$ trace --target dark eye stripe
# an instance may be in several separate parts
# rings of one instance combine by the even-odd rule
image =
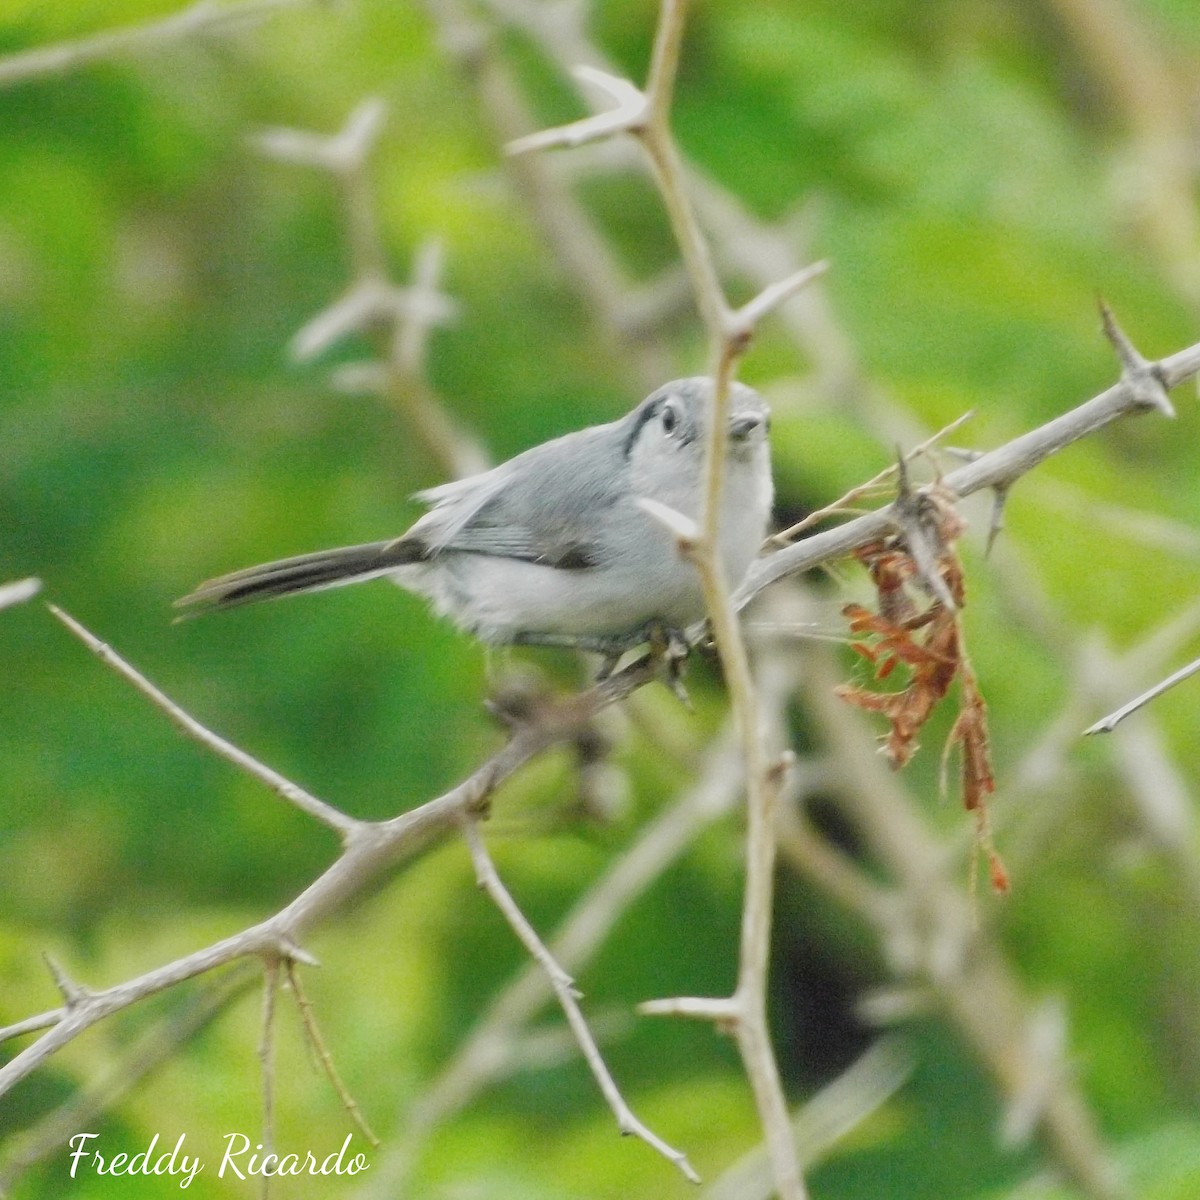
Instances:
[[[666,396],[654,403],[646,405],[634,413],[636,418],[632,423],[623,445],[623,451],[626,458],[630,455],[633,447],[646,423],[657,419],[665,402]]]
[[[664,430],[680,445],[690,444],[697,436],[697,426],[689,415],[682,398],[676,393],[667,393],[635,411],[634,417],[623,443],[623,455],[628,458],[644,427],[648,423],[660,420],[666,405],[670,402],[676,415],[676,424],[672,430]]]

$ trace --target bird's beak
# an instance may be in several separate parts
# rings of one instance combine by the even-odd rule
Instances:
[[[749,411],[735,414],[730,419],[730,436],[736,440],[745,440],[756,428],[769,426],[769,414],[764,411]]]

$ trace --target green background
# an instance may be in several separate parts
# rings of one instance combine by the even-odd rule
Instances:
[[[419,510],[407,497],[446,478],[394,404],[333,388],[330,368],[370,352],[356,337],[303,365],[286,353],[294,332],[348,286],[345,209],[329,176],[262,156],[250,138],[268,125],[334,133],[364,96],[383,96],[389,113],[369,174],[388,261],[401,282],[426,238],[439,237],[458,318],[429,341],[428,379],[497,460],[556,433],[620,415],[642,395],[650,354],[667,377],[705,369],[700,323],[685,306],[632,350],[616,343],[574,274],[554,253],[499,150],[489,105],[447,47],[436,12],[405,0],[298,4],[239,32],[186,38],[0,91],[0,581],[37,574],[46,591],[200,719],[348,813],[373,819],[408,809],[452,786],[501,742],[480,700],[514,666],[570,687],[584,676],[569,655],[485,652],[382,583],[172,626],[171,602],[206,576],[289,553],[399,534]],[[834,499],[926,433],[973,409],[954,441],[984,450],[1045,421],[1112,383],[1115,359],[1098,332],[1096,294],[1104,295],[1147,356],[1168,354],[1196,340],[1200,269],[1195,186],[1200,10],[1189,0],[1110,4],[727,1],[696,4],[684,48],[674,120],[684,154],[756,220],[790,232],[800,257],[831,259],[821,294],[835,331],[805,346],[769,320],[741,373],[772,400],[779,509],[787,518]],[[1144,673],[1110,664],[1103,689],[1080,675],[1088,647],[1132,648],[1195,603],[1198,407],[1188,385],[1176,392],[1178,420],[1129,420],[1069,450],[1013,490],[1005,539],[985,561],[986,504],[967,506],[968,636],[993,721],[999,847],[1013,865],[1014,895],[976,904],[1031,1000],[1058,999],[1069,1016],[1068,1058],[1115,1158],[1150,1200],[1200,1195],[1200,848],[1189,825],[1165,852],[1139,816],[1113,747],[1065,736],[1065,766],[1047,789],[1029,784],[1032,751],[1082,688],[1070,731],[1198,652],[1186,635]],[[335,855],[329,834],[193,745],[82,649],[37,602],[0,612],[0,1024],[55,1006],[44,949],[92,987],[115,983],[252,923],[296,895]],[[464,847],[439,844],[310,940],[324,967],[304,977],[343,1078],[389,1146],[487,1003],[524,961],[503,922],[476,891]],[[733,1047],[703,1026],[632,1018],[634,1003],[657,995],[718,994],[733,984],[740,891],[740,823],[721,821],[628,912],[580,981],[613,1069],[638,1113],[712,1178],[757,1141],[757,1126]],[[1013,1151],[997,1142],[1005,1102],[951,1020],[932,1011],[902,1025],[915,1066],[909,1082],[809,1172],[813,1196],[915,1198],[1074,1196],[1037,1144]],[[620,1141],[583,1065],[569,1052],[500,1080],[434,1134],[412,1168],[417,1196],[654,1197],[692,1194],[669,1166],[638,1144]],[[657,688],[642,693],[643,720],[612,728],[630,799],[606,820],[578,813],[571,762],[553,753],[501,791],[487,833],[509,886],[545,933],[689,778],[723,711],[712,668],[698,667],[694,718]],[[891,978],[886,954],[856,919],[785,863],[781,868],[772,1006],[785,1083],[795,1104],[839,1074],[876,1036],[854,1004]],[[182,1131],[214,1161],[225,1131],[262,1129],[253,989],[89,1128],[129,1152]],[[629,279],[649,282],[677,260],[660,208],[643,175],[592,160],[576,194]],[[183,996],[131,1010],[73,1045],[0,1103],[0,1134],[9,1148]],[[280,1145],[336,1149],[349,1127],[337,1099],[307,1061],[290,1006],[282,1003],[277,1105]],[[155,0],[51,5],[0,4],[0,51],[47,45],[174,12]],[[474,11],[543,123],[584,112],[558,63],[483,6]],[[1158,739],[1193,820],[1200,684],[1189,683],[1137,720]],[[598,46],[636,80],[646,70],[655,6],[610,0],[589,21]],[[170,1183],[66,1177],[60,1152],[21,1176],[13,1197],[171,1194]],[[967,818],[937,796],[937,731],[903,781],[937,836],[961,846]],[[821,827],[852,855],[868,856],[831,801]],[[720,254],[731,298],[748,299],[755,285]],[[248,1195],[208,1173],[190,1196]],[[822,622],[835,633],[840,591],[825,584]],[[800,749],[815,741],[801,704],[793,715]]]

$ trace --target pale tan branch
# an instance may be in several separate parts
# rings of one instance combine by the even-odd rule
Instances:
[[[351,363],[334,369],[333,384],[342,391],[375,393],[391,401],[441,466],[456,478],[485,470],[490,463],[480,444],[455,420],[424,374],[425,351],[432,332],[457,320],[458,303],[439,289],[443,260],[440,243],[430,238],[418,248],[410,285],[392,283],[369,167],[387,116],[382,100],[370,96],[356,107],[339,130],[330,136],[294,129],[270,129],[254,139],[261,151],[288,162],[321,168],[335,179],[340,190],[353,278],[344,294],[314,316],[291,338],[290,351],[295,360],[307,363],[352,334],[368,341],[375,357],[366,363]]]
[[[0,89],[35,79],[61,74],[98,62],[156,51],[170,43],[198,36],[225,33],[268,18],[278,12],[315,2],[311,0],[247,0],[221,5],[208,0],[198,0],[187,8],[159,19],[16,53],[0,60]]]
[[[734,340],[751,336],[761,320],[791,299],[828,271],[830,263],[822,260],[796,271],[787,277],[764,288],[758,295],[731,314],[727,337]]]
[[[1081,405],[950,472],[941,481],[942,486],[962,497],[987,488],[1007,487],[1048,458],[1120,418],[1146,410],[1147,401],[1139,386],[1124,379]],[[782,578],[845,555],[894,529],[893,510],[889,507],[812,536],[756,561],[734,598],[740,608],[766,587]],[[1200,342],[1152,364],[1154,375],[1169,390],[1200,372]]]
[[[180,1047],[250,986],[258,974],[245,964],[246,969],[233,971],[189,1000],[177,1011],[152,1026],[123,1051],[115,1065],[100,1078],[81,1090],[26,1131],[10,1151],[0,1173],[0,1194],[13,1185],[29,1168],[59,1152],[72,1134],[83,1129],[171,1058]],[[8,1031],[0,1031],[1,1042]]]
[[[567,971],[577,971],[587,964],[604,944],[618,920],[713,822],[727,816],[741,798],[743,769],[731,729],[726,729],[716,740],[700,766],[696,783],[645,827],[634,842],[577,902],[549,943],[553,956]],[[546,974],[532,960],[493,1000],[455,1056],[421,1098],[411,1118],[406,1137],[374,1165],[371,1195],[392,1196],[404,1192],[400,1181],[414,1166],[430,1130],[467,1105],[487,1083],[514,1070],[518,1063],[528,1066],[527,1041],[520,1033],[553,995]],[[769,697],[773,707],[785,703],[791,681]]]
[[[669,127],[670,99],[686,13],[686,0],[662,0],[649,86],[650,110],[646,125],[635,131],[646,152],[709,336],[712,361],[713,399],[705,457],[699,538],[686,548],[700,576],[710,625],[725,675],[733,717],[746,766],[747,816],[746,868],[737,985],[729,1002],[732,1015],[709,1017],[731,1025],[762,1123],[777,1187],[782,1200],[803,1200],[806,1192],[788,1125],[787,1111],[766,1021],[766,987],[772,920],[775,853],[775,811],[784,772],[769,761],[754,678],[736,612],[717,552],[728,437],[730,390],[737,361],[748,346],[756,320],[820,272],[802,272],[769,289],[735,314],[728,304],[689,194],[682,160]]]
[[[380,1141],[367,1122],[361,1108],[349,1091],[340,1076],[316,1019],[312,1006],[301,984],[295,960],[288,958],[285,962],[287,978],[301,1016],[303,1027],[316,1057],[335,1092],[352,1120],[371,1146],[376,1148],[380,1146]]]
[[[0,1027],[0,1043],[51,1027],[59,1023],[63,1018],[66,1012],[65,1008],[56,1008],[21,1020],[4,1027]]]
[[[973,410],[961,415],[920,443],[904,453],[899,463],[894,462],[863,483],[851,489],[835,501],[808,514],[805,518],[768,539],[767,547],[780,547],[790,544],[802,532],[833,515],[844,515],[859,500],[876,491],[894,477],[900,468],[900,462],[910,462],[927,452],[935,445],[972,418]]]
[[[730,309],[688,193],[684,166],[670,129],[671,98],[685,22],[686,0],[662,0],[643,113],[640,93],[629,83],[621,89],[630,98],[628,111],[605,114],[521,143],[522,150],[628,131],[643,145],[711,342],[713,390],[698,529],[661,505],[648,510],[672,531],[698,571],[714,639],[724,669],[732,710],[746,764],[748,823],[745,888],[737,986],[723,1017],[732,1025],[762,1120],[780,1193],[784,1200],[800,1200],[806,1194],[787,1126],[786,1108],[766,1024],[766,978],[770,941],[775,851],[775,808],[783,772],[769,761],[762,733],[755,685],[728,582],[724,579],[717,550],[728,438],[729,393],[737,360],[748,346],[756,321],[795,293],[822,270],[809,268],[769,287],[738,311]],[[615,94],[618,88],[610,79],[607,90]]]
[[[605,93],[616,104],[612,109],[567,124],[514,139],[506,145],[506,153],[513,156],[559,147],[575,147],[622,132],[635,132],[645,124],[649,110],[647,96],[629,81],[589,66],[578,66],[572,71],[581,82],[590,83]]]
[[[0,610],[26,601],[38,594],[42,586],[41,581],[33,577],[0,585]]]
[[[802,1163],[807,1167],[819,1161],[833,1146],[891,1099],[910,1078],[914,1064],[912,1056],[898,1038],[887,1038],[874,1045],[841,1074],[798,1108],[792,1118],[792,1131]],[[702,1193],[701,1200],[769,1200],[774,1193],[774,1184],[765,1147],[757,1146],[732,1165]]]
[[[628,1106],[611,1075],[579,1007],[578,996],[572,981],[531,926],[501,880],[479,834],[476,817],[464,812],[460,825],[471,854],[478,884],[490,897],[531,956],[545,972],[587,1063],[615,1117],[621,1135],[634,1135],[672,1162],[690,1182],[699,1183],[699,1178],[684,1154],[670,1146],[640,1121]]]
[[[51,613],[101,661],[130,683],[188,737],[259,781],[286,801],[334,830],[346,841],[361,827],[361,823],[314,796],[238,747],[208,729],[181,708],[110,647],[98,639],[76,620],[57,606],[49,605]]]
[[[1084,736],[1113,731],[1119,723],[1173,687],[1200,671],[1200,659],[1196,659],[1167,677],[1092,725],[1084,731]]]
[[[499,784],[546,747],[572,737],[597,711],[624,698],[656,676],[657,666],[647,655],[582,694],[567,698],[539,723],[519,727],[509,743],[448,792],[392,819],[371,823],[354,821],[318,801],[310,814],[346,833],[343,853],[308,888],[272,917],[137,977],[105,989],[81,990],[69,1006],[8,1027],[0,1035],[8,1037],[44,1029],[43,1035],[0,1068],[0,1097],[81,1033],[139,1001],[226,964],[252,956],[299,957],[297,941],[304,931],[326,918],[434,836],[445,832],[484,801]],[[63,615],[83,636],[85,643],[205,747],[266,781],[279,776],[201,727],[104,645]]]
[[[450,298],[429,289],[407,287],[388,283],[373,275],[359,277],[343,295],[307,322],[292,338],[289,351],[297,362],[307,362],[323,353],[349,334],[363,332],[378,322],[401,327],[407,322],[415,322],[426,328],[444,324],[457,318],[457,305]]]
[[[730,997],[718,998],[696,997],[672,997],[647,1001],[638,1004],[638,1012],[645,1016],[672,1016],[711,1022],[719,1026],[734,1027],[741,1017],[740,1006]]]
[[[368,97],[359,103],[336,133],[329,135],[285,127],[269,127],[252,136],[251,143],[263,154],[287,163],[312,167],[343,176],[363,170],[384,129],[388,114],[384,101],[378,97]]]

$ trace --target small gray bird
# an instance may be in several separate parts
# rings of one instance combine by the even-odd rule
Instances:
[[[651,630],[679,631],[701,618],[705,610],[696,570],[679,552],[672,534],[637,502],[645,497],[698,520],[712,385],[709,379],[689,378],[665,384],[618,421],[567,434],[530,449],[491,470],[416,494],[431,509],[396,539],[312,553],[242,570],[204,583],[177,604],[196,613],[383,576],[430,600],[437,611],[485,642],[570,645],[611,655],[645,641]],[[740,583],[765,536],[773,495],[768,439],[769,413],[760,395],[744,385],[734,383],[720,527],[720,558],[730,587]]]

